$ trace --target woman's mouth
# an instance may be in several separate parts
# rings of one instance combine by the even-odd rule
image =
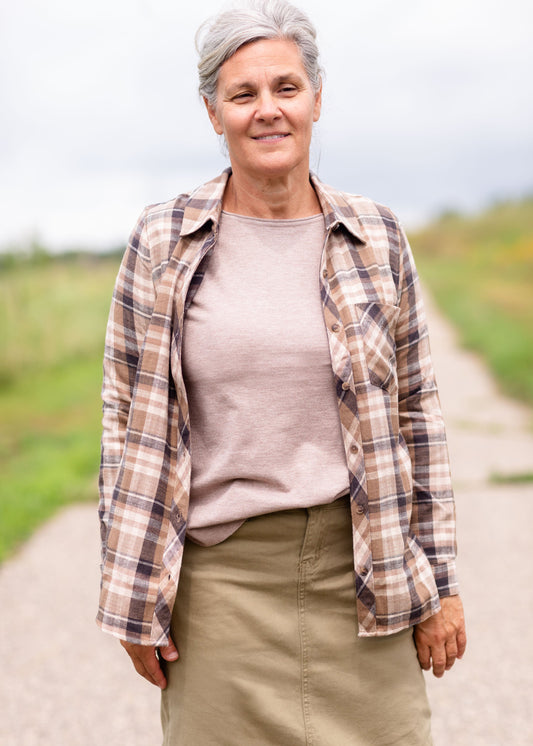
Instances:
[[[278,140],[283,139],[290,135],[287,133],[276,133],[272,134],[252,137],[254,140],[261,141],[274,141]]]

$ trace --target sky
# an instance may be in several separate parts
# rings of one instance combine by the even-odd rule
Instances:
[[[3,4],[0,13],[0,249],[20,248],[35,240],[51,250],[115,248],[123,244],[143,207],[192,189],[229,166],[197,93],[197,58],[193,35],[203,20],[232,4],[216,0],[151,0],[21,0]],[[478,210],[495,200],[533,194],[533,99],[530,80],[533,69],[533,4],[528,0],[328,0],[301,0],[295,3],[310,16],[316,27],[325,75],[322,115],[313,137],[311,166],[323,181],[346,191],[363,194],[390,206],[409,230],[447,209]]]

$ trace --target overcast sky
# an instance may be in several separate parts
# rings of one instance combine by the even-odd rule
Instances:
[[[229,4],[214,0],[198,2],[175,0],[19,0],[3,4],[0,13],[0,200],[2,208],[0,247],[37,238],[50,248],[107,248],[123,244],[144,204],[168,199],[216,175],[227,163],[197,95],[195,31],[204,19]],[[326,70],[323,112],[314,137],[312,167],[325,182],[348,191],[365,194],[392,207],[408,228],[447,208],[475,209],[496,198],[533,193],[533,45],[531,41],[533,10],[532,0],[302,0],[296,4],[308,13],[318,29],[322,63]]]

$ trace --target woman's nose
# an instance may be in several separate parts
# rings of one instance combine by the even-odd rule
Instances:
[[[271,93],[263,93],[258,97],[256,113],[256,118],[266,121],[271,121],[282,116],[275,98]]]

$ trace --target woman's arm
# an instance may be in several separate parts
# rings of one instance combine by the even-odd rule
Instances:
[[[113,492],[122,456],[133,390],[140,353],[154,304],[155,294],[146,231],[146,209],[141,215],[132,233],[120,267],[114,290],[106,333],[103,372],[102,398],[103,402],[103,431],[101,447],[99,518],[101,522],[102,558],[106,556],[106,542]]]
[[[102,392],[103,406],[103,428],[100,475],[100,496],[99,513],[101,522],[102,558],[105,559],[107,534],[115,484],[122,456],[133,391],[141,349],[155,302],[155,295],[151,262],[146,233],[145,210],[131,235],[118,275],[113,295],[106,334],[104,361],[104,375]],[[129,643],[121,639],[121,643],[128,654],[137,672],[153,684],[163,689],[167,683],[155,647]],[[159,649],[159,656],[168,661],[177,660],[178,651],[170,638],[169,645]]]
[[[427,326],[418,277],[409,245],[403,232],[401,232],[399,277],[400,295],[400,312],[396,330],[396,351],[400,437],[404,439],[409,451],[412,467],[413,489],[413,502],[410,530],[422,546],[431,564],[440,596],[450,596],[458,592],[455,570],[456,543],[455,530],[455,508],[445,430],[430,352]]]
[[[466,646],[466,635],[463,608],[458,592],[455,566],[456,546],[455,523],[455,509],[449,465],[449,459],[444,425],[430,353],[428,334],[419,281],[411,251],[403,231],[401,235],[400,312],[396,336],[396,346],[399,394],[399,414],[400,432],[408,447],[412,464],[413,486],[413,505],[410,529],[424,548],[432,567],[441,600],[441,611],[415,626],[414,637],[420,664],[426,671],[432,667],[434,675],[439,677],[452,667],[456,659],[463,656]]]

